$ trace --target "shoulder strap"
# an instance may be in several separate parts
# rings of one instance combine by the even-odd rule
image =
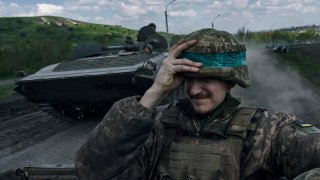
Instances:
[[[165,129],[164,135],[166,139],[166,143],[165,141],[166,146],[169,146],[173,140],[175,136],[177,129],[177,122],[179,118],[180,114],[180,112],[176,106],[169,106],[162,115],[161,119],[160,117],[160,122],[164,125]]]
[[[258,109],[257,108],[253,108],[244,107],[237,109],[229,123],[226,132],[228,134],[238,136],[242,138],[244,140],[247,134],[247,130],[251,128],[255,124],[250,124],[251,120],[254,116]]]
[[[165,133],[164,131],[165,140],[162,151],[161,156],[159,163],[159,169],[161,178],[159,179],[163,179],[170,178],[168,169],[167,169],[169,166],[169,151],[171,143],[173,142],[175,137],[177,133],[177,122],[179,118],[180,114],[180,113],[176,107],[171,107],[165,112],[160,120],[160,121],[165,127]]]

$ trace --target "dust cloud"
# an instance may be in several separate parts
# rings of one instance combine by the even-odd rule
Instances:
[[[252,81],[252,87],[245,89],[238,87],[234,88],[231,93],[236,97],[240,97],[243,106],[248,106],[261,107],[273,111],[285,112],[297,115],[300,119],[317,124],[320,124],[320,96],[316,93],[316,89],[296,72],[287,67],[282,67],[276,59],[266,52],[265,53],[264,47],[256,47],[249,46],[247,50],[247,58],[251,81]]]

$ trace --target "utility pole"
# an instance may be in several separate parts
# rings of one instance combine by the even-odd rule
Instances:
[[[167,34],[168,32],[168,27],[167,14],[167,10],[165,10],[165,16],[166,30]]]
[[[244,32],[243,39],[243,44],[245,44],[246,34],[245,29],[245,27],[249,22],[250,21],[246,21],[243,25],[243,32],[244,30],[243,34]]]
[[[174,2],[176,0],[172,0],[171,2],[166,5],[165,12],[165,16],[166,30],[167,35],[169,33],[168,24],[168,20],[167,15],[168,17],[167,12],[167,10],[168,6]],[[170,48],[170,40],[167,40],[167,47]]]
[[[269,39],[269,45],[270,49],[272,45],[272,39],[271,35],[272,33],[271,29],[273,25],[270,26]]]
[[[270,27],[269,36],[269,47],[273,46],[272,45],[271,33],[271,29]]]
[[[212,23],[211,26],[212,24],[212,29],[214,29],[214,25],[213,21],[222,15],[219,14],[212,19]]]
[[[172,0],[171,2],[166,5],[165,12],[165,16],[166,28],[166,32],[169,33],[168,26],[167,12],[167,10],[168,6],[174,2],[176,0]]]

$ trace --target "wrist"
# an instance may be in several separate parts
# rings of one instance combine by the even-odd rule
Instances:
[[[159,89],[152,86],[152,87],[148,89],[142,97],[139,102],[141,104],[145,107],[149,109],[152,109],[157,106],[160,102],[167,94],[167,93],[162,91]]]

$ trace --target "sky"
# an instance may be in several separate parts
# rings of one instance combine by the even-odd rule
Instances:
[[[41,16],[47,15],[58,16],[91,23],[114,25],[120,25],[127,28],[138,30],[139,28],[152,22],[157,25],[157,31],[161,31],[166,32],[165,13],[167,9],[168,19],[168,29],[169,33],[182,34],[186,34],[199,29],[212,27],[212,22],[215,29],[224,30],[233,33],[237,32],[238,29],[243,27],[251,31],[256,31],[276,29],[295,26],[316,25],[320,25],[320,0],[174,0],[83,0],[0,0],[0,17]]]

